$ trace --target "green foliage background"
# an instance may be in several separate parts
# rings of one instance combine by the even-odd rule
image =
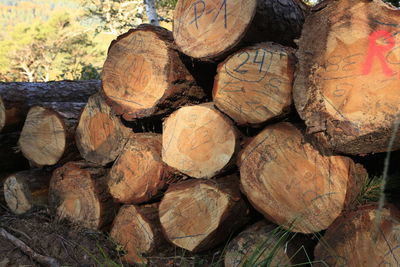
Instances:
[[[93,3],[112,3],[116,5],[129,1],[127,0],[26,0],[0,0],[0,82],[8,81],[43,81],[69,79],[94,79],[99,78],[100,72],[105,59],[108,46],[117,34],[125,31],[139,23],[146,22],[145,14],[135,14],[139,19],[136,24],[131,21],[123,22],[117,32],[109,32],[103,20],[104,16]],[[177,0],[158,0],[157,5],[157,10],[160,15],[161,25],[171,29],[172,12]],[[89,6],[97,13],[97,15],[89,12]],[[139,6],[144,1],[137,1]],[[119,18],[113,18],[113,22]]]

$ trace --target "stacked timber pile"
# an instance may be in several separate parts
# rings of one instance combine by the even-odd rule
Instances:
[[[58,86],[58,95],[28,88],[39,85],[0,84],[0,125],[4,132],[11,128],[20,140],[0,143],[0,147],[19,149],[34,169],[7,175],[4,184],[4,195],[9,208],[18,214],[47,201],[57,216],[93,229],[110,230],[110,236],[126,250],[123,260],[129,263],[146,263],[144,256],[152,255],[171,245],[195,252],[211,250],[245,228],[228,246],[225,261],[225,266],[241,266],[251,264],[295,264],[313,255],[296,255],[299,249],[314,247],[306,234],[293,238],[293,233],[312,234],[327,230],[315,248],[315,258],[320,264],[357,266],[396,264],[400,255],[398,233],[400,222],[399,211],[392,205],[379,210],[375,204],[357,208],[356,202],[367,180],[367,171],[351,157],[400,149],[400,133],[391,131],[400,114],[399,37],[400,12],[378,0],[368,1],[342,0],[325,2],[310,11],[295,0],[177,1],[174,32],[148,25],[142,25],[123,34],[111,43],[102,73],[101,89],[97,83],[46,84],[41,87]],[[244,228],[254,222],[254,209],[266,219]],[[161,131],[149,132],[149,126],[163,125]],[[362,248],[354,255],[349,244]],[[8,138],[9,133],[2,133],[1,138]],[[14,90],[24,96],[13,95]]]

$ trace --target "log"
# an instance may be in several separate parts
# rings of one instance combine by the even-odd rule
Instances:
[[[378,0],[367,1],[341,0],[328,2],[318,7],[307,19],[299,45],[299,49],[296,55],[299,59],[299,66],[294,84],[294,101],[298,112],[307,125],[308,132],[316,136],[321,142],[334,151],[350,154],[361,154],[387,151],[389,141],[393,133],[393,125],[400,111],[399,103],[400,99],[399,83],[400,41],[399,35],[400,11]],[[392,150],[400,149],[400,132],[397,132]]]
[[[172,243],[177,246],[193,252],[203,251],[212,248],[225,240],[235,231],[244,225],[248,220],[248,215],[249,211],[244,201],[241,197],[239,189],[237,176],[233,175],[211,180],[199,179],[190,180],[171,185],[165,194],[160,204],[159,211],[160,221],[166,238]]]
[[[285,252],[284,245],[286,241],[284,240],[280,240],[279,232],[276,230],[276,226],[272,224],[269,224],[265,221],[261,221],[252,225],[243,231],[228,244],[224,258],[224,266],[228,267],[251,266],[264,264],[268,262],[271,266],[283,266],[292,264],[289,257]],[[272,254],[272,258],[269,262],[268,259]]]
[[[299,37],[304,19],[304,13],[297,1],[287,0],[276,1],[270,0],[251,0],[241,1],[235,0],[231,1],[223,0],[216,1],[212,0],[203,0],[199,1],[191,0],[178,0],[175,10],[174,19],[174,27],[173,34],[177,45],[182,52],[194,58],[199,58],[205,60],[221,59],[236,50],[241,46],[264,41],[273,41],[288,45],[294,46],[293,40]]]
[[[241,50],[228,57],[224,62],[220,63],[218,67],[213,89],[213,100],[216,106],[240,125],[255,124],[260,124],[271,119],[283,116],[289,112],[292,101],[292,85],[295,61],[294,54],[294,50],[274,43],[261,43]]]
[[[82,112],[80,116],[78,125],[76,129],[75,136],[76,144],[82,157],[87,161],[101,165],[105,165],[115,160],[120,153],[129,135],[132,131],[127,127],[125,127],[120,119],[106,103],[100,94],[95,94],[89,98],[88,102]]]
[[[111,223],[115,215],[116,211],[112,198],[107,189],[107,170],[96,165],[81,161],[69,162],[54,171],[50,181],[49,194],[49,204],[60,219],[65,218],[82,226],[92,229],[100,229]]]
[[[200,105],[183,107],[172,114],[164,121],[163,130],[163,143],[162,158],[165,163],[172,167],[189,176],[196,178],[211,178],[229,168],[234,160],[238,145],[238,133],[231,121],[214,107],[213,103],[206,103]]]
[[[269,220],[293,232],[310,233],[318,232],[327,228],[339,215],[344,209],[349,208],[360,190],[367,173],[360,164],[355,164],[349,157],[328,155],[323,151],[318,150],[312,140],[307,140],[300,130],[288,123],[279,123],[267,127],[247,144],[239,156],[238,165],[240,167],[241,187],[253,206]]]
[[[60,162],[61,158],[65,164],[65,162],[72,159],[76,159],[77,155],[77,150],[75,145],[74,136],[75,130],[78,120],[79,114],[86,103],[44,103],[40,106],[32,106],[29,111],[23,127],[21,133],[18,143],[23,154],[32,164],[39,167],[47,165],[53,165]]]
[[[120,203],[131,203],[138,204],[152,200],[155,196],[159,195],[160,191],[169,183],[173,181],[174,171],[163,162],[161,158],[162,140],[161,134],[149,133],[139,133],[131,135],[123,150],[113,165],[110,171],[108,184],[110,192],[114,199]]]
[[[158,252],[160,252],[166,243],[165,239],[162,234],[161,227],[158,216],[158,203],[142,206],[130,205],[125,205],[121,207],[114,221],[110,234],[111,237],[115,242],[123,247],[127,254],[122,257],[122,260],[130,264],[147,264],[147,260],[143,257],[144,255],[149,256],[153,255]]]
[[[264,220],[255,223],[248,227],[232,240],[227,245],[224,257],[224,267],[254,266],[299,266],[308,265],[312,251],[310,248],[314,249],[315,245],[313,241],[308,236],[291,233],[285,230]]]
[[[205,97],[203,90],[197,85],[194,79],[180,59],[181,55],[177,52],[173,43],[172,33],[163,28],[149,25],[142,25],[120,36],[111,43],[101,76],[103,91],[107,101],[118,115],[129,121],[138,118],[163,115],[171,112],[179,107],[191,102],[198,103]]]
[[[96,80],[89,80],[87,81],[71,81],[41,82],[30,83],[22,82],[0,83],[0,132],[12,131],[16,131],[21,129],[30,106],[38,105],[44,102],[86,102],[89,96],[99,90],[100,86],[100,81]]]
[[[8,176],[5,180],[3,185],[4,187],[4,197],[8,207],[14,214],[22,214],[37,206],[47,206],[48,202],[48,191],[51,174],[50,171],[39,169],[33,169],[15,173]]]
[[[320,262],[314,266],[352,266],[356,267],[371,266],[398,266],[400,255],[400,242],[398,237],[400,233],[400,212],[396,207],[388,205],[379,212],[376,205],[366,205],[353,212],[345,213],[332,224],[321,239],[315,249],[315,262]]]
[[[22,154],[19,150],[18,145],[18,140],[21,132],[12,132],[10,133],[4,133],[0,134],[0,172],[10,172],[23,170],[29,168],[29,163]]]

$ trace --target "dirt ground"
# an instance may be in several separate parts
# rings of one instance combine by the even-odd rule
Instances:
[[[37,253],[57,259],[62,266],[77,266],[81,267],[98,266],[113,266],[118,267],[133,266],[121,262],[119,258],[124,252],[103,233],[91,230],[80,228],[66,221],[58,221],[52,217],[47,209],[37,209],[22,215],[15,215],[9,212],[4,204],[0,203],[0,228],[2,228],[22,241]],[[148,258],[149,262],[148,266],[155,266],[159,267],[168,266],[221,266],[221,252],[223,247],[203,255],[199,254],[195,255],[173,247],[171,246],[168,250],[159,255]],[[29,266],[41,266],[7,240],[0,236],[0,267]]]
[[[58,222],[54,220],[45,209],[33,211],[23,215],[18,216],[8,213],[4,207],[0,207],[0,227],[15,236],[39,254],[56,258],[64,266],[113,266],[112,260],[118,262],[118,253],[114,244],[102,233],[79,228],[72,225],[67,222]],[[7,266],[40,266],[22,252],[6,239],[0,237],[0,267]]]

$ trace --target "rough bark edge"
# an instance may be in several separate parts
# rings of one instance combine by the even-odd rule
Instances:
[[[164,94],[151,108],[143,109],[139,111],[131,112],[117,102],[113,100],[105,94],[103,87],[102,90],[102,95],[106,101],[113,109],[117,114],[121,115],[125,120],[130,121],[137,119],[168,114],[172,113],[173,111],[186,104],[191,103],[195,104],[199,103],[205,98],[205,94],[202,88],[198,86],[196,82],[181,59],[181,56],[173,40],[172,33],[163,27],[146,24],[142,24],[135,29],[131,29],[127,32],[117,37],[117,39],[112,41],[108,51],[119,41],[128,36],[132,33],[138,31],[147,31],[156,34],[166,45],[168,52],[168,56],[169,60],[163,71],[168,74],[167,80],[170,82],[170,86],[165,90]]]
[[[319,65],[313,62],[320,62],[324,54],[315,57],[313,51],[325,51],[325,47],[328,35],[324,35],[321,41],[321,35],[315,35],[316,32],[329,32],[332,26],[327,19],[320,19],[327,17],[321,14],[333,12],[331,10],[336,8],[338,1],[323,1],[312,8],[304,24],[304,28],[309,26],[310,30],[303,30],[299,43],[302,44],[297,51],[296,56],[299,60],[297,65],[293,87],[293,95],[294,103],[299,115],[305,122],[307,126],[307,133],[314,134],[323,145],[337,152],[356,155],[374,152],[387,152],[388,137],[393,135],[391,125],[377,129],[377,132],[386,134],[371,133],[352,139],[351,143],[342,143],[343,138],[334,140],[333,136],[327,133],[330,132],[335,133],[334,129],[339,128],[344,131],[345,136],[352,135],[352,131],[358,131],[358,126],[348,121],[338,121],[331,119],[326,109],[321,110],[321,106],[317,104],[324,99],[319,87],[315,85],[315,72]],[[372,10],[370,14],[385,11],[395,16],[400,14],[400,11],[392,6],[380,0],[361,0],[365,3],[375,3],[381,10]],[[396,136],[394,145],[392,150],[400,149],[400,131]],[[370,149],[365,149],[367,143]],[[318,113],[312,112],[319,109]]]

